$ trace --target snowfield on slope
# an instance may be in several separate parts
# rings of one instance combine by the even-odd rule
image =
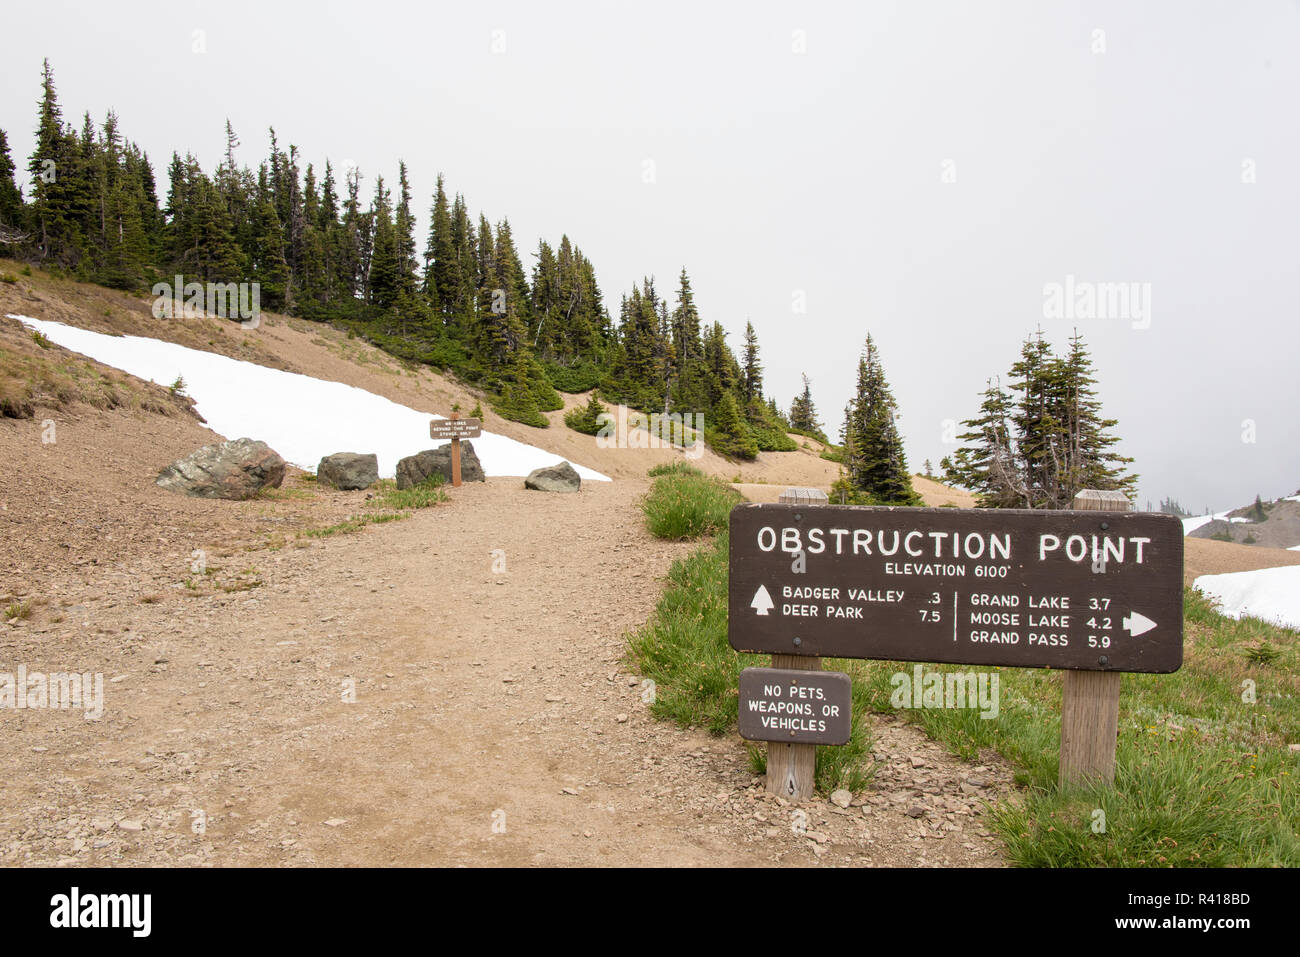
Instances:
[[[151,338],[107,335],[53,322],[12,314],[8,318],[17,319],[59,345],[130,374],[169,387],[179,376],[209,427],[228,439],[248,437],[264,441],[289,463],[313,472],[323,456],[337,452],[376,453],[381,477],[394,477],[398,459],[443,444],[429,438],[429,422],[434,417],[353,386],[275,369]],[[525,476],[536,468],[557,464],[561,456],[485,430],[472,444],[487,476]],[[610,481],[607,476],[573,462],[582,480]]]
[[[1228,521],[1235,524],[1250,524],[1250,519],[1242,517],[1229,517],[1230,509],[1216,514],[1182,518],[1185,537],[1194,531],[1215,520]]]
[[[1244,615],[1300,629],[1300,566],[1292,565],[1250,571],[1201,576],[1195,579],[1194,586],[1221,604],[1223,614],[1237,619]]]

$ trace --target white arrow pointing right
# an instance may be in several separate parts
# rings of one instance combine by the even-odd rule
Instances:
[[[1156,627],[1156,623],[1138,612],[1133,612],[1123,619],[1123,627],[1134,637],[1140,636]]]

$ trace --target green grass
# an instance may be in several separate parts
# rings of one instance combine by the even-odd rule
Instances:
[[[727,642],[728,537],[725,531],[691,555],[673,564],[667,586],[650,621],[630,639],[630,653],[643,675],[655,681],[655,698],[651,714],[686,727],[700,727],[717,736],[736,729],[739,673],[745,667],[770,667],[769,656],[736,653]],[[852,734],[848,746],[818,748],[816,782],[825,794],[841,786],[858,791],[870,780],[868,723],[859,719],[868,712],[864,685],[855,681]],[[757,774],[765,770],[763,748],[750,746],[751,766]],[[827,660],[827,669],[854,671],[860,663]]]
[[[14,601],[9,604],[5,610],[5,618],[10,621],[27,619],[31,616],[32,607],[30,601],[22,602]]]
[[[327,526],[308,529],[300,534],[309,538],[320,538],[352,533],[371,525],[382,524],[407,518],[416,510],[436,505],[447,501],[447,494],[441,487],[443,480],[441,475],[435,475],[425,482],[404,490],[398,490],[394,481],[389,479],[380,480],[374,487],[376,491],[366,504],[368,511],[352,515],[340,522]]]
[[[717,529],[717,537],[671,567],[668,583],[651,620],[630,639],[630,655],[644,675],[655,682],[656,692],[651,711],[657,717],[720,735],[736,728],[739,673],[745,667],[771,665],[768,656],[737,654],[727,642],[728,516],[740,495],[683,462],[650,470],[658,479],[642,503],[649,529],[660,538],[685,538]],[[868,727],[857,718],[867,713],[859,688],[855,682],[853,731],[848,746],[818,748],[816,779],[818,787],[827,793],[837,788],[861,789],[870,780]],[[750,746],[751,767],[758,773],[765,771],[765,752],[760,746]],[[683,529],[702,529],[691,535],[681,534]],[[828,662],[827,667],[836,668],[846,663]]]
[[[975,710],[907,710],[902,713],[960,756],[974,759],[980,749],[991,748],[1011,760],[1026,791],[1023,801],[1001,803],[991,819],[1013,862],[1028,866],[1300,866],[1300,791],[1295,784],[1300,762],[1286,747],[1300,739],[1300,633],[1251,619],[1236,621],[1220,615],[1200,593],[1188,590],[1185,599],[1185,659],[1183,669],[1171,675],[1129,674],[1122,676],[1116,786],[1111,790],[1058,790],[1061,675],[1041,669],[998,669],[1002,702],[998,718],[984,721]],[[864,662],[860,674],[868,689],[868,707],[889,712],[890,675],[913,665],[888,662]],[[1093,812],[1099,809],[1105,814],[1105,833],[1093,831]],[[972,669],[926,664],[927,673]],[[1250,686],[1255,690],[1255,703],[1241,700]]]
[[[433,506],[447,501],[447,494],[441,487],[444,482],[442,474],[435,474],[425,482],[404,490],[398,490],[393,480],[380,480],[375,487],[377,491],[370,503],[373,508],[396,510],[412,510]]]
[[[369,525],[382,524],[394,521],[402,520],[410,516],[410,512],[397,512],[393,513],[366,513],[352,516],[340,522],[329,526],[307,529],[301,534],[310,538],[321,538],[341,534],[348,534],[359,530]]]
[[[653,478],[665,475],[674,474],[700,476],[704,474],[700,469],[685,462],[676,461],[674,462],[657,465],[648,470],[648,476]]]
[[[735,490],[689,466],[660,473],[642,503],[649,529],[656,537],[673,540],[688,540],[726,528],[731,508],[744,499]]]
[[[989,749],[1007,758],[1023,791],[997,803],[989,821],[1018,865],[1099,867],[1300,866],[1300,757],[1287,748],[1300,740],[1300,632],[1248,618],[1238,621],[1222,616],[1202,594],[1186,591],[1184,668],[1171,675],[1122,675],[1115,787],[1058,789],[1061,674],[1045,669],[997,668],[1000,696],[998,717],[985,720],[976,709],[905,709],[900,713],[962,758],[976,760]],[[656,685],[653,715],[721,735],[736,727],[738,675],[744,667],[768,665],[766,656],[736,654],[727,642],[728,543],[724,516],[717,537],[674,565],[654,615],[629,641],[629,657]],[[854,735],[848,747],[818,749],[818,789],[859,788],[870,778],[868,714],[893,712],[891,675],[911,672],[915,663],[827,660],[823,667],[848,672],[853,678]],[[704,477],[666,467],[644,503],[648,524],[663,517],[662,502],[694,501],[680,483],[703,484]],[[971,666],[923,665],[925,673],[971,672]],[[750,745],[751,768],[764,771],[764,749]]]
[[[318,497],[309,489],[296,486],[285,486],[275,487],[267,485],[259,489],[254,496],[257,500],[272,501],[279,501],[298,500],[313,501]]]

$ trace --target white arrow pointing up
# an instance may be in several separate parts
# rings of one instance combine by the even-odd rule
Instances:
[[[767,616],[774,604],[765,586],[760,585],[754,596],[750,607],[754,609],[759,616]]]
[[[1123,619],[1123,627],[1129,632],[1131,636],[1136,637],[1145,633],[1156,627],[1156,623],[1150,619],[1141,614],[1136,612],[1132,612]]]

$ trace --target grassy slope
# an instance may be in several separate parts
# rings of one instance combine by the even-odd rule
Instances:
[[[1114,790],[1060,792],[1057,788],[1061,678],[1053,671],[999,668],[1000,714],[990,721],[974,710],[907,710],[903,714],[958,754],[973,758],[980,748],[993,748],[1017,765],[1024,800],[1002,804],[993,817],[1014,862],[1040,866],[1295,866],[1300,863],[1300,791],[1295,786],[1297,759],[1287,746],[1300,739],[1300,633],[1252,620],[1237,621],[1220,616],[1198,592],[1187,591],[1185,667],[1174,675],[1125,675],[1122,680],[1117,782]],[[727,643],[727,537],[725,529],[698,551],[675,564],[655,615],[631,640],[631,654],[645,675],[656,681],[655,715],[722,734],[735,727],[739,670],[768,663],[765,656],[737,655]],[[847,747],[818,749],[818,787],[861,787],[868,777],[869,732],[859,719],[870,711],[891,712],[892,674],[913,671],[911,663],[827,660],[825,667],[848,672],[854,679],[854,741]],[[702,476],[663,476],[647,498],[648,518],[661,521],[664,501],[681,513],[716,511],[716,497]],[[750,747],[756,770],[761,770],[762,749]],[[972,669],[926,664],[926,672]],[[702,513],[692,520],[705,529],[714,523]]]

